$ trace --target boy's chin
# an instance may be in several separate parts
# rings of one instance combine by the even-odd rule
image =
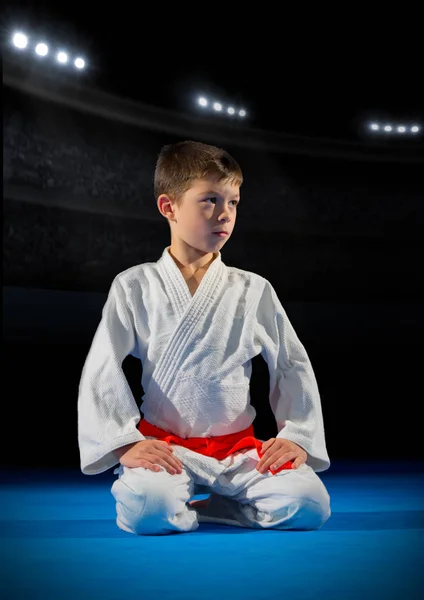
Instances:
[[[219,251],[225,244],[228,240],[228,238],[221,238],[217,236],[213,236],[217,238],[216,240],[208,238],[204,240],[194,241],[191,243],[187,240],[187,244],[193,248],[195,248],[199,251],[205,253],[211,253]]]
[[[223,245],[228,241],[229,237],[230,236],[222,237],[221,237],[213,235],[213,238],[216,238],[216,240],[212,239],[211,241],[212,245]]]
[[[219,250],[224,246],[228,239],[229,238],[222,239],[218,238],[218,239],[215,243],[211,243],[210,246],[210,251],[215,251],[215,252]]]

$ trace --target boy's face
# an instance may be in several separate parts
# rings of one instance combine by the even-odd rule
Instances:
[[[204,178],[196,180],[183,196],[179,207],[174,206],[176,223],[173,223],[172,236],[196,249],[206,253],[219,251],[229,239],[235,226],[237,207],[240,197],[240,187],[225,180],[219,181],[217,176],[211,175]],[[228,235],[222,236],[215,234],[219,231],[225,231]]]

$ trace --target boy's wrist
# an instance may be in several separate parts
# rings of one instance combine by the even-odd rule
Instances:
[[[134,446],[136,442],[134,442],[118,448],[113,451],[118,460],[133,446]]]

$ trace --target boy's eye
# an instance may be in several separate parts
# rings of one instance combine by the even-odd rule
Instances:
[[[205,199],[206,202],[211,201],[214,203],[216,203],[217,199],[216,197],[210,197]],[[234,200],[230,202],[234,205],[232,206],[238,206],[238,200]]]

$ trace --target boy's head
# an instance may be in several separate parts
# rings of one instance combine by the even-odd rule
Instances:
[[[170,222],[172,241],[183,242],[205,253],[219,251],[233,232],[243,176],[239,165],[224,149],[194,141],[185,141],[163,147],[157,161],[154,178],[154,191],[159,211]],[[229,234],[224,237],[216,235],[216,231],[225,231]]]

